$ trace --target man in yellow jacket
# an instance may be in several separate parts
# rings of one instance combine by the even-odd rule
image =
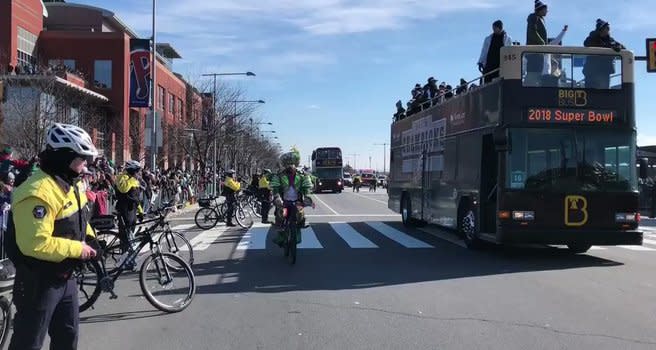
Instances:
[[[236,226],[232,221],[235,212],[236,194],[240,191],[241,187],[240,183],[234,179],[235,171],[231,169],[227,171],[226,170],[223,190],[223,194],[226,198],[227,207],[226,214],[226,226],[231,227]]]
[[[50,335],[50,348],[68,350],[77,349],[79,318],[78,307],[78,290],[76,282],[72,277],[74,269],[84,260],[91,259],[96,255],[96,251],[85,243],[85,237],[95,235],[88,223],[90,217],[86,196],[79,177],[88,163],[92,162],[97,152],[88,134],[78,126],[55,123],[48,131],[46,149],[40,154],[41,168],[15,189],[12,200],[12,211],[5,238],[5,248],[16,269],[13,293],[13,301],[16,307],[13,335],[9,346],[10,350],[41,349],[46,335]]]
[[[261,215],[263,224],[269,224],[268,217],[270,211],[272,191],[269,178],[271,177],[272,173],[270,169],[264,169],[262,176],[260,177],[258,186],[259,196],[261,203]]]
[[[137,222],[137,217],[143,215],[143,211],[141,205],[141,190],[140,183],[136,177],[141,169],[140,163],[134,160],[129,160],[125,166],[125,172],[119,175],[116,180],[116,209],[119,215],[119,237],[121,241],[121,247],[123,251],[130,250],[129,241],[133,239],[134,228]],[[132,262],[126,267],[133,267]]]

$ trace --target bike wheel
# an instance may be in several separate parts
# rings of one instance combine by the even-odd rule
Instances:
[[[98,261],[90,260],[83,263],[79,268],[75,270],[74,275],[79,289],[78,293],[79,307],[79,312],[83,312],[93,306],[101,293],[101,286],[100,282],[102,269]]]
[[[210,229],[216,226],[219,221],[219,214],[212,208],[202,208],[197,211],[194,219],[197,226],[204,230]]]
[[[235,218],[239,226],[243,228],[250,228],[253,226],[254,222],[253,216],[251,211],[247,208],[242,207],[244,206],[238,205],[235,209]]]
[[[159,254],[153,254],[146,258],[141,267],[140,274],[140,285],[143,293],[146,298],[155,308],[168,313],[180,312],[189,306],[195,294],[196,287],[195,282],[195,278],[191,269],[180,257],[170,253],[161,253]]]
[[[159,236],[158,243],[162,252],[171,253],[179,257],[189,265],[190,267],[193,266],[194,260],[193,251],[193,247],[183,234],[173,231],[168,231]]]
[[[13,322],[13,315],[11,311],[11,303],[6,297],[2,296],[0,299],[0,316],[3,318],[0,322],[0,349],[4,349],[5,343],[7,342],[9,330],[10,327]]]
[[[292,228],[288,231],[287,242],[289,254],[287,257],[288,258],[288,262],[292,265],[294,265],[296,261],[297,253],[296,233],[296,229]]]

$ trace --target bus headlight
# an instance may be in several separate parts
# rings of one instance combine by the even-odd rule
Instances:
[[[640,218],[640,217],[639,213],[616,213],[615,216],[615,221],[619,223],[632,223],[639,222]]]
[[[339,180],[337,183],[338,186],[341,186],[342,184],[341,180],[340,182]]]
[[[513,210],[512,215],[513,220],[520,221],[533,221],[535,217],[533,211],[514,211]]]
[[[319,186],[322,186],[322,182],[319,182]]]

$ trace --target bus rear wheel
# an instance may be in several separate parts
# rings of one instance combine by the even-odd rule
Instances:
[[[580,254],[585,253],[593,246],[589,244],[574,243],[576,244],[568,244],[567,246],[570,252],[576,254]]]

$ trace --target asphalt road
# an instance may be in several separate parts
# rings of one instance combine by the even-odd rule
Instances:
[[[174,219],[173,225],[186,232],[196,249],[197,294],[192,304],[183,312],[169,315],[158,312],[142,297],[135,274],[128,275],[117,282],[118,299],[111,300],[103,293],[94,309],[82,314],[80,349],[456,349],[656,349],[656,226],[643,247],[610,247],[592,250],[586,255],[569,255],[566,250],[551,247],[525,248],[492,247],[476,252],[464,249],[454,235],[431,228],[425,231],[403,228],[397,215],[387,209],[385,192],[355,194],[348,190],[342,194],[319,194],[316,209],[308,211],[312,230],[305,230],[296,266],[288,266],[279,249],[269,242],[274,232],[257,226],[248,231],[221,227],[203,232],[192,228],[193,212]]]

